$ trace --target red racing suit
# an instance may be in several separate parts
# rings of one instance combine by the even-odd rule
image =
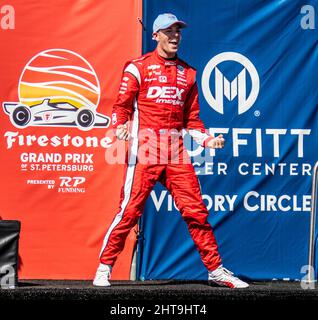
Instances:
[[[172,59],[165,59],[159,56],[156,50],[137,59],[127,62],[124,69],[117,100],[113,108],[112,122],[114,128],[131,120],[130,127],[131,138],[129,146],[128,161],[121,196],[119,210],[105,236],[100,256],[101,263],[113,266],[119,253],[123,250],[126,238],[130,231],[136,224],[143,211],[145,202],[156,182],[160,181],[170,192],[188,227],[191,236],[200,254],[202,261],[208,270],[215,270],[221,263],[218,247],[211,227],[207,220],[208,212],[202,199],[199,183],[192,164],[183,145],[181,130],[186,129],[198,143],[204,146],[208,140],[213,138],[206,134],[204,126],[199,117],[198,88],[196,82],[196,70],[178,58]],[[140,149],[144,151],[141,155]]]

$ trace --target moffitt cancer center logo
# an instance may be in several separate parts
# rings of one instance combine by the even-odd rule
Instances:
[[[110,121],[109,117],[96,112],[97,107],[100,99],[100,85],[96,73],[88,61],[76,53],[65,49],[49,49],[39,53],[30,60],[25,67],[20,77],[18,90],[19,102],[4,102],[3,107],[6,114],[9,115],[11,123],[17,128],[23,129],[29,126],[75,127],[81,130],[87,131],[95,127],[105,128],[109,126]]]
[[[242,114],[250,109],[256,101],[259,92],[260,84],[259,76],[255,67],[251,61],[240,53],[234,52],[223,52],[213,57],[207,64],[204,69],[202,76],[202,88],[203,94],[208,104],[217,112],[224,115],[224,96],[230,101],[237,97],[238,103],[238,115]],[[218,67],[221,63],[230,61],[237,63],[243,66],[243,68],[239,74],[230,82],[221,72]],[[210,86],[210,78],[213,70],[215,74],[215,86],[214,95],[212,94]],[[249,74],[251,81],[251,89],[248,95],[247,92],[247,80],[246,73]]]

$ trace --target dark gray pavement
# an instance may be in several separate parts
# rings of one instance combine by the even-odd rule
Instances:
[[[55,319],[71,319],[75,318],[96,319],[187,319],[191,318],[198,319],[212,319],[215,315],[216,309],[228,315],[237,315],[243,310],[244,314],[257,316],[264,315],[271,316],[279,310],[296,312],[301,310],[302,314],[306,310],[314,310],[318,305],[318,285],[313,289],[304,290],[299,282],[276,281],[266,282],[250,282],[250,287],[245,289],[232,289],[216,286],[204,281],[178,281],[174,280],[156,281],[111,281],[112,286],[105,288],[93,287],[91,281],[24,280],[19,282],[19,286],[14,289],[0,289],[0,302],[1,310],[9,311],[12,316],[27,316],[33,318],[45,319],[49,316]],[[309,304],[313,305],[308,308]]]
[[[65,281],[61,280],[25,280],[19,282],[19,286],[14,289],[6,289],[0,290],[0,300],[63,300],[67,299],[74,300],[114,300],[127,301],[136,300],[157,301],[158,299],[171,300],[182,300],[186,299],[205,300],[247,300],[251,301],[264,300],[317,300],[318,306],[318,286],[314,289],[303,290],[300,282],[275,281],[269,282],[254,282],[250,283],[250,287],[245,289],[232,289],[215,286],[214,284],[203,281],[178,281],[174,280],[158,281],[111,281],[112,286],[104,288],[100,287],[94,287],[90,281],[70,280]]]

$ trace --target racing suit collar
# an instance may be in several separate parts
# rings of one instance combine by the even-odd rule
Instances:
[[[177,53],[174,58],[166,58],[162,57],[159,55],[157,50],[156,49],[153,51],[153,55],[158,62],[164,65],[176,65],[178,58]]]

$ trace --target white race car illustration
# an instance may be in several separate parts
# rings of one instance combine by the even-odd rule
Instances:
[[[103,115],[95,112],[95,110],[89,107],[83,106],[78,108],[67,102],[57,103],[50,103],[50,99],[44,99],[42,103],[37,105],[29,106],[20,103],[12,102],[4,102],[3,105],[4,111],[8,114],[13,125],[18,128],[25,128],[29,126],[76,126],[80,129],[86,131],[94,127],[108,127],[110,121],[109,117]]]

